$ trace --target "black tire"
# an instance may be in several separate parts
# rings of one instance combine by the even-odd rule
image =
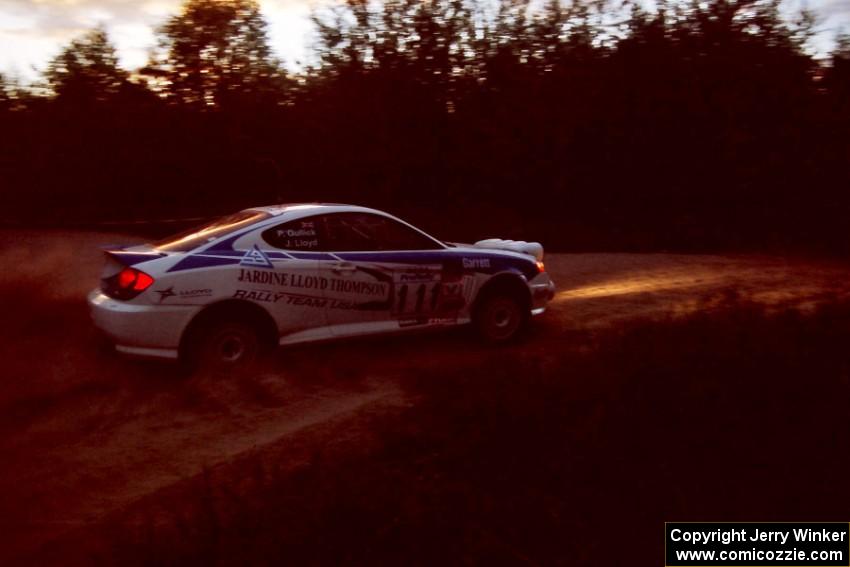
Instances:
[[[196,328],[188,340],[186,360],[191,370],[196,371],[226,374],[238,374],[251,369],[256,365],[264,351],[261,332],[251,320],[238,319],[214,319]]]
[[[513,341],[520,337],[527,327],[530,316],[526,303],[514,293],[507,291],[495,290],[484,294],[476,304],[472,319],[473,324],[479,336],[485,341],[492,344],[501,344]]]

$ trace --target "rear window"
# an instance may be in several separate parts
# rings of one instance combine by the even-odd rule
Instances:
[[[269,217],[269,213],[253,211],[243,211],[222,218],[211,223],[185,231],[152,244],[156,249],[174,252],[187,252],[237,230]]]

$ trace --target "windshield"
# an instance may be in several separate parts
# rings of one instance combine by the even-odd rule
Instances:
[[[242,228],[269,217],[269,213],[254,211],[243,211],[219,219],[211,223],[182,232],[152,244],[156,249],[173,252],[184,252],[192,250],[204,244]]]

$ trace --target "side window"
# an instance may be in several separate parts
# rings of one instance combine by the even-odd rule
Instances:
[[[261,236],[268,244],[279,249],[299,251],[317,251],[324,250],[325,239],[322,233],[321,219],[317,217],[310,217],[299,219],[273,227],[264,231]]]
[[[392,219],[378,215],[363,213],[337,213],[324,216],[328,250],[339,251],[375,251],[414,250],[432,250],[440,248],[436,242],[415,230]]]

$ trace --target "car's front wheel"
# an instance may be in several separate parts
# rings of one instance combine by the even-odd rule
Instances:
[[[504,291],[495,291],[485,295],[480,299],[473,315],[473,323],[479,335],[486,341],[492,343],[503,343],[508,342],[518,337],[526,327],[529,318],[529,314],[523,301],[515,294]]]

